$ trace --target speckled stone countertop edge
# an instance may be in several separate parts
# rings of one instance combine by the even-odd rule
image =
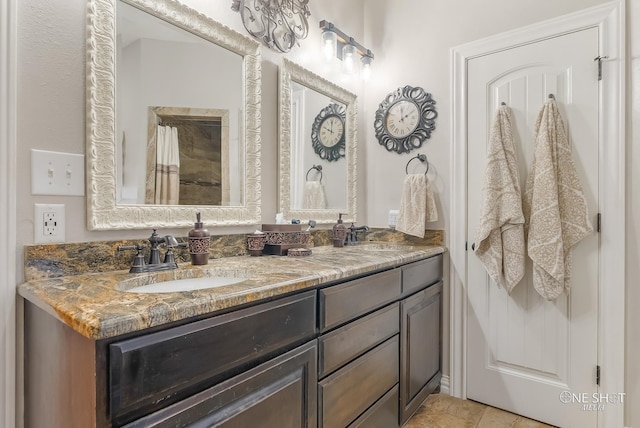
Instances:
[[[198,316],[207,316],[226,309],[316,287],[325,284],[413,262],[446,252],[446,247],[433,245],[408,245],[394,246],[394,251],[382,250],[378,251],[362,246],[335,248],[327,246],[315,247],[311,256],[299,257],[265,256],[260,257],[240,256],[212,260],[206,266],[193,266],[187,263],[181,264],[178,270],[149,274],[129,274],[126,270],[29,281],[17,287],[19,295],[89,339],[96,340],[109,338]],[[128,287],[155,281],[217,275],[233,276],[247,279],[235,284],[216,288],[170,293],[132,293],[124,291],[123,284]]]

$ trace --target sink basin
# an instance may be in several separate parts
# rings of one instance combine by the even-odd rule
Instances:
[[[227,277],[202,277],[198,278],[190,278],[173,280],[138,286],[124,290],[124,291],[137,293],[164,293],[188,291],[213,288],[230,285],[244,281],[247,278]]]
[[[194,272],[190,270],[177,270],[156,272],[145,275],[135,276],[125,279],[116,285],[116,289],[123,292],[142,293],[168,293],[216,288],[230,285],[245,281],[251,277],[252,273],[245,270],[211,268]]]

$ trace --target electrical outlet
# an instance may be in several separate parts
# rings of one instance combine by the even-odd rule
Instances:
[[[397,224],[397,219],[399,214],[399,210],[389,210],[388,219],[388,224],[390,228],[395,228]]]
[[[44,213],[43,236],[58,236],[58,225],[56,213],[55,211],[46,211]]]
[[[35,204],[34,209],[34,243],[58,243],[65,242],[65,206],[62,204]]]

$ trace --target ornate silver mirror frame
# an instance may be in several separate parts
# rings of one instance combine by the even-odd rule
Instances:
[[[280,67],[279,84],[279,123],[280,129],[279,154],[279,211],[283,213],[286,219],[296,218],[302,221],[315,220],[319,223],[330,224],[336,221],[340,212],[347,214],[342,218],[346,222],[355,222],[357,209],[356,196],[356,184],[357,180],[356,161],[357,135],[356,125],[357,113],[356,95],[294,63],[284,58]],[[346,209],[318,209],[312,210],[292,208],[291,191],[291,155],[292,133],[292,82],[296,82],[325,95],[337,102],[344,104],[346,108],[345,133],[347,179],[345,183],[347,199],[346,204]]]
[[[261,205],[260,178],[261,174],[260,145],[261,62],[258,42],[242,35],[186,6],[171,0],[120,0],[244,57],[244,80],[245,184],[243,205],[234,207],[162,205],[118,205],[116,200],[115,105],[115,21],[116,0],[90,0],[88,10],[86,54],[87,58],[87,131],[86,154],[87,220],[88,230],[131,229],[154,227],[191,227],[198,210],[208,225],[243,225],[256,224],[261,221]]]

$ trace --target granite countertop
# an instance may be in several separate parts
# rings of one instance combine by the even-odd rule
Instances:
[[[130,274],[126,271],[107,272],[29,281],[19,286],[18,291],[21,296],[60,320],[85,337],[96,340],[111,337],[214,312],[343,279],[423,259],[447,251],[443,246],[423,245],[363,243],[359,245],[336,248],[329,246],[314,247],[310,256],[299,257],[267,256],[255,257],[243,256],[213,259],[206,266],[194,266],[182,263],[177,270],[152,273]],[[200,290],[166,293],[132,293],[124,290],[157,281],[219,275],[248,278],[235,284]]]

